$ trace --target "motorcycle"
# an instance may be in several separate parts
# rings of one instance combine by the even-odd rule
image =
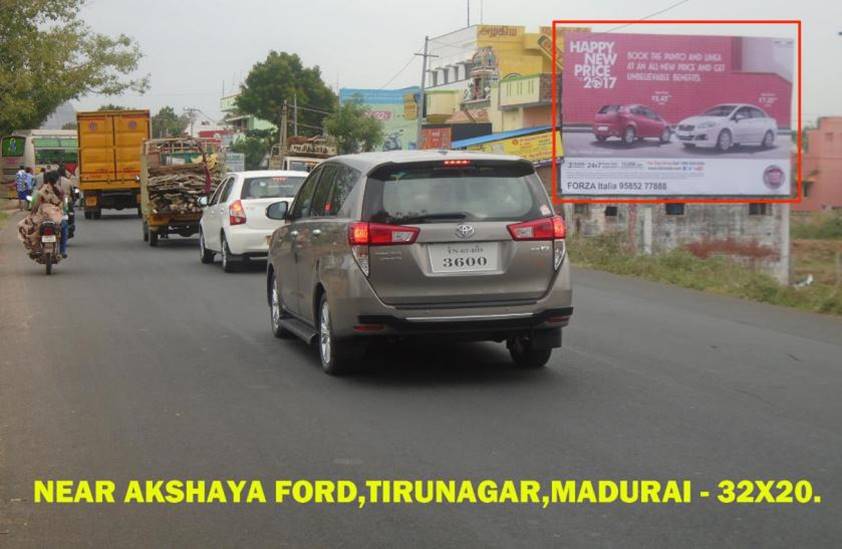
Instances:
[[[34,258],[37,262],[45,265],[47,275],[51,275],[53,265],[59,263],[61,255],[58,253],[60,234],[60,226],[54,222],[49,220],[41,223],[39,232],[41,248]]]
[[[68,240],[75,236],[76,223],[75,222],[75,201],[65,199],[67,208],[67,236]]]

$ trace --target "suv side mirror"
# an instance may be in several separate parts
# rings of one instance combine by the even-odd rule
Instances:
[[[281,201],[272,204],[268,206],[266,210],[266,214],[267,218],[275,220],[286,220],[288,212],[288,203]]]

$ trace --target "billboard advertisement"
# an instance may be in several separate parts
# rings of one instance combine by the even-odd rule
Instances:
[[[340,103],[356,100],[369,108],[371,116],[376,118],[383,123],[384,131],[384,143],[377,149],[382,151],[415,149],[417,142],[417,114],[416,95],[420,91],[418,87],[409,87],[400,89],[360,89],[342,88],[339,95]]]
[[[790,155],[793,144],[791,134],[794,40],[779,38],[567,32],[564,38],[564,64],[561,106],[565,160],[560,167],[559,190],[563,196],[728,197],[789,197],[792,191]]]

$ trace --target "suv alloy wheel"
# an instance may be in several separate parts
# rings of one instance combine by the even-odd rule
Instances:
[[[327,295],[323,293],[319,305],[317,342],[322,367],[325,372],[331,375],[342,375],[351,372],[355,364],[362,356],[365,348],[360,344],[349,341],[337,340],[334,335],[331,323],[331,316]]]

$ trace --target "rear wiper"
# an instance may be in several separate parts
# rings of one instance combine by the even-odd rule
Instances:
[[[442,213],[436,213],[405,217],[400,220],[401,223],[407,223],[440,220],[449,220],[462,221],[470,215],[466,212],[444,212]]]

